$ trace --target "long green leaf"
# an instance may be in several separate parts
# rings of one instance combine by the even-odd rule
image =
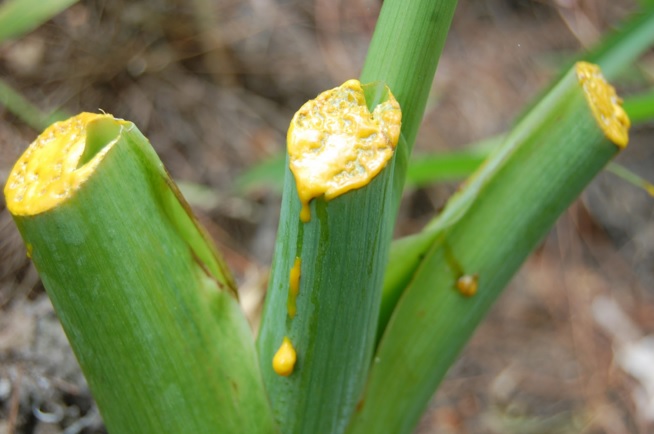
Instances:
[[[606,170],[611,173],[636,187],[640,188],[647,192],[649,195],[654,196],[654,184],[637,174],[623,166],[616,163],[612,162],[607,165]]]
[[[646,92],[645,92],[625,98],[624,105],[625,111],[628,113],[629,117],[634,125],[654,120],[654,88]]]
[[[442,152],[415,156],[411,159],[407,172],[407,185],[414,187],[440,182],[461,180],[472,174],[483,162],[491,154],[492,150],[503,143],[506,135],[498,135],[482,141],[465,146],[462,151]],[[631,121],[633,127],[654,120],[654,89],[625,97],[623,105],[625,111]],[[612,163],[606,168],[613,173],[621,177],[636,186],[643,187],[643,181],[637,181],[632,172],[617,163]]]
[[[651,46],[654,39],[654,3],[645,5],[628,20],[621,24],[618,29],[603,39],[601,43],[585,55],[579,58],[597,64],[602,68],[603,73],[608,80],[613,80],[630,65],[646,50]]]
[[[12,38],[17,38],[41,25],[79,0],[7,0],[0,7],[0,43]],[[68,117],[65,113],[57,111],[50,113],[43,113],[40,109],[30,102],[3,80],[0,79],[0,104],[4,105],[8,110],[36,130],[41,131],[54,122]]]
[[[36,28],[42,24],[63,11],[79,0],[6,0],[0,7],[0,43],[11,38],[16,38]]]
[[[462,179],[471,174],[484,160],[488,155],[491,150],[474,148],[460,151],[426,154],[418,156],[414,156],[410,162],[407,172],[407,186],[416,187],[423,186],[429,184]]]
[[[15,90],[8,84],[0,78],[0,104],[6,107],[9,111],[22,120],[31,127],[38,131],[43,130],[54,122],[66,119],[68,115],[61,111],[55,111],[51,113],[45,113]]]
[[[233,185],[234,191],[239,194],[244,194],[261,189],[277,193],[281,193],[283,189],[286,159],[285,154],[282,152],[264,160],[249,168],[235,179]]]

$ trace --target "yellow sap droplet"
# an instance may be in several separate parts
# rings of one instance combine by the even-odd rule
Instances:
[[[284,337],[283,342],[273,358],[272,364],[275,372],[281,376],[289,376],[293,371],[297,358],[296,352],[292,345],[292,344],[288,337]]]
[[[82,113],[65,121],[55,123],[46,129],[27,149],[15,164],[8,178],[4,191],[8,210],[15,215],[34,215],[53,208],[71,196],[81,184],[89,178],[115,141],[110,142],[88,162],[78,168],[78,163],[85,149],[87,128],[90,123],[99,119],[112,119],[118,126],[129,123],[105,114]]]
[[[463,295],[467,297],[472,297],[477,293],[478,287],[478,277],[475,273],[475,275],[464,275],[457,279],[456,286],[457,290]]]
[[[27,258],[32,258],[33,249],[33,245],[31,243],[27,243],[26,246],[26,254]]]
[[[289,290],[287,302],[287,307],[288,315],[292,318],[296,315],[297,311],[297,307],[296,303],[297,297],[299,293],[299,288],[301,269],[301,259],[298,257],[296,257],[293,267],[291,269],[289,279]]]
[[[363,89],[358,80],[349,80],[341,86],[321,93],[317,98],[304,104],[292,119],[287,135],[287,145],[290,161],[290,168],[295,178],[299,197],[302,207],[300,219],[307,223],[310,219],[309,201],[324,194],[326,201],[352,190],[365,186],[383,169],[391,158],[399,138],[401,126],[401,112],[399,104],[388,90],[388,100],[376,106],[371,114],[367,107]]]
[[[602,130],[605,136],[620,148],[624,148],[628,143],[628,132],[630,125],[630,121],[627,114],[622,106],[622,100],[618,97],[614,87],[606,81],[599,66],[586,62],[579,62],[575,65],[575,69],[578,80],[583,89],[586,100],[591,110],[596,121]]]

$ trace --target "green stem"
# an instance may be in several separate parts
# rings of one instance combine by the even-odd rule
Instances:
[[[529,253],[545,235],[559,215],[619,149],[604,137],[587,105],[574,72],[570,71],[507,137],[506,141],[467,182],[464,189],[451,198],[443,213],[418,237],[427,246],[417,258],[417,266],[399,299],[379,344],[364,395],[347,433],[389,432],[404,433],[412,430],[434,391],[463,346],[492,303]],[[478,294],[470,298],[457,290],[457,280],[464,276],[478,278]]]
[[[420,262],[437,233],[436,229],[450,218],[453,211],[459,212],[464,206],[449,206],[445,213],[438,216],[429,224],[427,230],[399,243],[398,252],[392,246],[383,292],[378,333],[380,337],[392,314],[395,304],[400,298],[408,282],[413,278],[412,274]],[[604,42],[590,52],[585,57],[595,60],[609,69],[613,76],[618,74],[654,43],[654,5],[634,15]],[[649,95],[641,97],[635,96],[633,103],[630,97],[625,102],[625,109],[630,117],[634,115],[633,123],[642,122],[649,111],[648,105]],[[553,101],[552,95],[561,80],[557,80],[537,101],[542,105],[544,101]],[[473,196],[467,188],[466,193],[457,197],[456,201],[469,204]],[[494,147],[493,142],[498,145],[504,141],[505,137],[498,136],[485,140]],[[524,119],[532,111],[526,110],[520,119]],[[473,157],[479,163],[479,156]],[[538,126],[538,118],[533,125]],[[526,122],[520,122],[524,126]]]
[[[410,151],[413,146],[422,119],[438,63],[457,3],[453,0],[419,0],[415,1],[387,0],[383,5],[360,78],[362,82],[382,81],[387,84],[402,107],[403,119],[402,131]]]
[[[370,184],[329,201],[319,198],[311,202],[311,221],[305,224],[299,221],[300,205],[296,186],[290,171],[286,169],[281,217],[270,281],[258,343],[262,371],[277,420],[286,433],[343,433],[359,398],[372,357],[379,309],[381,287],[394,220],[405,175],[406,161],[422,116],[436,66],[453,13],[456,2],[425,0],[408,2],[389,0],[384,3],[361,79],[365,83],[380,82],[388,85],[402,106],[402,138],[393,160]],[[291,376],[281,377],[272,370],[272,359],[286,335],[297,350],[297,364]],[[296,301],[297,315],[291,319],[287,313],[290,273],[297,256],[301,259],[300,291]]]
[[[344,430],[363,385],[372,354],[381,288],[391,231],[389,217],[393,166],[389,165],[364,187],[327,201],[321,197],[311,201],[311,220],[304,224],[300,219],[301,207],[294,178],[287,166],[279,228],[269,287],[258,340],[259,361],[276,418],[285,433],[338,433]],[[272,360],[286,336],[297,352],[297,364],[290,376],[280,376],[273,369]],[[300,258],[299,296],[292,302],[295,311],[292,316],[288,306],[292,272],[296,258]]]
[[[90,177],[64,202],[34,215],[13,215],[74,350],[109,431],[113,433],[155,434],[166,433],[276,433],[257,363],[253,337],[235,296],[233,282],[221,259],[196,222],[147,140],[133,124],[99,114],[87,127],[85,151],[78,168],[104,150],[109,150]],[[55,124],[41,136],[49,143],[56,143],[49,134],[63,129],[62,124]],[[55,157],[61,161],[69,157],[63,152]],[[47,172],[47,163],[35,176]],[[11,189],[14,181],[10,178],[7,190]]]
[[[405,181],[407,166],[424,113],[436,70],[457,4],[457,0],[416,0],[412,1],[394,0],[386,0],[383,5],[360,78],[362,82],[382,81],[388,85],[402,107],[402,134],[403,140],[398,147],[396,158],[393,197],[393,208],[398,209]]]

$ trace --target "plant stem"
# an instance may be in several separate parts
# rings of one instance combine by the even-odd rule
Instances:
[[[414,1],[388,0],[383,5],[360,78],[362,82],[382,81],[387,84],[399,102],[402,109],[403,117],[402,133],[407,143],[410,155],[423,116],[435,73],[457,3],[455,0],[418,0]]]
[[[390,204],[393,167],[390,163],[365,187],[350,191],[329,201],[320,196],[310,202],[310,221],[301,221],[301,206],[295,179],[287,165],[280,223],[268,292],[258,340],[261,368],[276,418],[285,433],[335,433],[343,431],[362,388],[373,350],[381,287],[387,256],[386,246],[390,243]],[[298,359],[295,367],[290,369],[279,362],[273,370],[273,361],[284,341],[287,355],[290,342],[295,354],[290,360]]]
[[[319,197],[311,202],[311,220],[304,225],[299,219],[300,207],[297,189],[290,171],[286,170],[281,216],[270,283],[258,343],[262,370],[276,418],[286,433],[340,433],[344,430],[360,394],[370,363],[374,345],[381,287],[393,225],[405,176],[406,162],[422,116],[437,63],[454,10],[457,2],[426,0],[408,2],[389,0],[384,3],[361,78],[364,83],[387,83],[401,105],[403,114],[402,127],[403,138],[392,161],[369,185],[329,201]],[[297,366],[291,375],[282,378],[272,370],[272,358],[287,336],[297,351]],[[296,302],[297,315],[291,318],[287,313],[291,273],[297,257],[301,260],[300,287]]]
[[[238,303],[230,274],[200,228],[147,140],[132,123],[104,115],[83,114],[68,121],[52,125],[18,162],[5,188],[6,200],[73,348],[110,433],[154,434],[167,433],[272,433],[276,431],[256,360],[254,341]],[[41,205],[49,194],[58,195],[59,182],[95,167],[79,187],[64,181],[63,200],[43,209]],[[84,147],[81,155],[69,150],[81,141]],[[52,168],[63,165],[69,168],[55,173]],[[33,184],[21,185],[23,179],[34,180]],[[63,149],[51,147],[59,143]]]
[[[618,151],[618,147],[606,139],[590,112],[574,70],[565,76],[507,137],[506,141],[467,182],[463,189],[451,198],[442,214],[417,237],[429,247],[417,256],[417,267],[408,280],[379,344],[363,398],[348,430],[349,434],[375,432],[407,433],[413,429],[434,391],[463,346],[492,303],[530,252],[548,231],[557,218],[590,180]],[[462,289],[461,278],[475,284]]]
[[[386,0],[383,5],[360,78],[362,82],[380,81],[387,84],[399,102],[403,112],[402,127],[402,139],[396,152],[393,194],[393,207],[397,212],[405,182],[407,166],[424,113],[436,70],[457,4],[457,0],[415,0],[410,2],[399,0]]]

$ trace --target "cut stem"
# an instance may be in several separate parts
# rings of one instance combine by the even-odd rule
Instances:
[[[258,342],[261,368],[276,418],[286,433],[338,433],[344,430],[361,391],[372,355],[382,282],[391,230],[390,206],[393,166],[384,162],[378,174],[372,169],[380,167],[378,158],[388,158],[398,140],[399,126],[394,100],[388,92],[379,93],[383,101],[362,100],[361,88],[350,80],[339,88],[326,92],[307,104],[297,113],[289,130],[289,158],[294,174],[287,167],[279,229],[271,277]],[[395,132],[394,143],[386,139],[389,128]],[[371,115],[367,107],[368,103],[374,108]]]
[[[230,432],[272,433],[276,431],[256,361],[253,338],[236,299],[233,282],[217,252],[195,220],[146,138],[131,123],[105,115],[85,113],[65,122],[56,123],[43,133],[16,164],[5,189],[7,202],[73,348],[110,432],[140,434]]]
[[[610,86],[601,83],[590,65],[577,65],[551,91],[509,134],[505,142],[467,182],[462,190],[451,198],[442,214],[430,224],[412,245],[423,248],[415,257],[417,269],[407,268],[408,278],[403,281],[406,286],[399,299],[379,344],[363,397],[349,428],[348,433],[390,432],[407,433],[413,429],[434,391],[463,346],[492,303],[527,256],[549,230],[556,219],[592,178],[620,149],[606,137],[607,126],[597,121],[590,106],[615,113],[613,127],[625,129],[623,113],[613,102]],[[585,82],[588,75],[599,81]]]

